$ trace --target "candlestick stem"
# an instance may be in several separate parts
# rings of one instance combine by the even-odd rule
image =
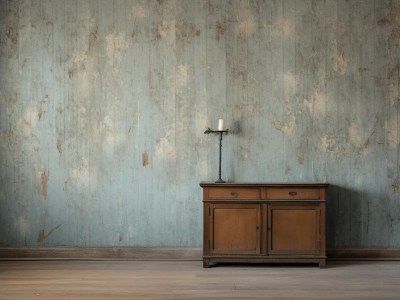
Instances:
[[[217,181],[215,182],[218,183],[223,183],[226,181],[222,180],[221,175],[221,165],[222,149],[222,139],[223,131],[218,132],[220,133],[220,137],[219,150],[219,177]]]

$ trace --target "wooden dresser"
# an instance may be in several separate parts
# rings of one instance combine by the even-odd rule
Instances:
[[[203,265],[206,269],[212,263],[224,262],[293,263],[318,263],[321,268],[325,267],[326,260],[325,221],[326,191],[329,185],[325,183],[214,183],[202,182],[203,194],[204,221],[203,226]]]

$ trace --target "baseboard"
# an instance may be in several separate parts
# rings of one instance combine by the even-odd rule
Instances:
[[[29,260],[55,260],[59,259],[80,260],[110,260],[115,259],[138,260],[202,260],[202,248],[131,248],[127,247],[121,248],[108,247],[100,248],[81,248],[69,247],[35,248],[25,248],[27,247],[11,248],[7,247],[5,248],[0,248],[0,260],[20,260],[24,259]]]
[[[338,248],[334,249],[327,249],[327,256],[329,260],[400,260],[400,248]]]
[[[59,259],[66,260],[111,260],[115,259],[138,260],[202,260],[202,248],[148,248],[124,247],[118,248],[110,247],[88,248],[66,247],[26,248],[28,247],[5,247],[0,249],[0,260],[55,260]],[[328,260],[400,260],[400,248],[337,248],[327,250],[327,254]]]

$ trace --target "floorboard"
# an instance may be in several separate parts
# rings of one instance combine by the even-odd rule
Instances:
[[[400,261],[362,262],[330,262],[325,269],[320,269],[315,265],[220,265],[204,270],[200,261],[120,261],[0,261],[0,299],[110,299],[155,299],[269,299],[400,299]]]

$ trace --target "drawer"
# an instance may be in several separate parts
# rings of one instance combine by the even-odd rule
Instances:
[[[260,189],[258,188],[219,188],[215,187],[217,188],[210,188],[208,192],[208,199],[260,199]]]
[[[271,189],[267,189],[267,199],[272,200],[289,200],[293,199],[308,200],[316,200],[320,199],[320,189],[301,188],[269,188]]]

